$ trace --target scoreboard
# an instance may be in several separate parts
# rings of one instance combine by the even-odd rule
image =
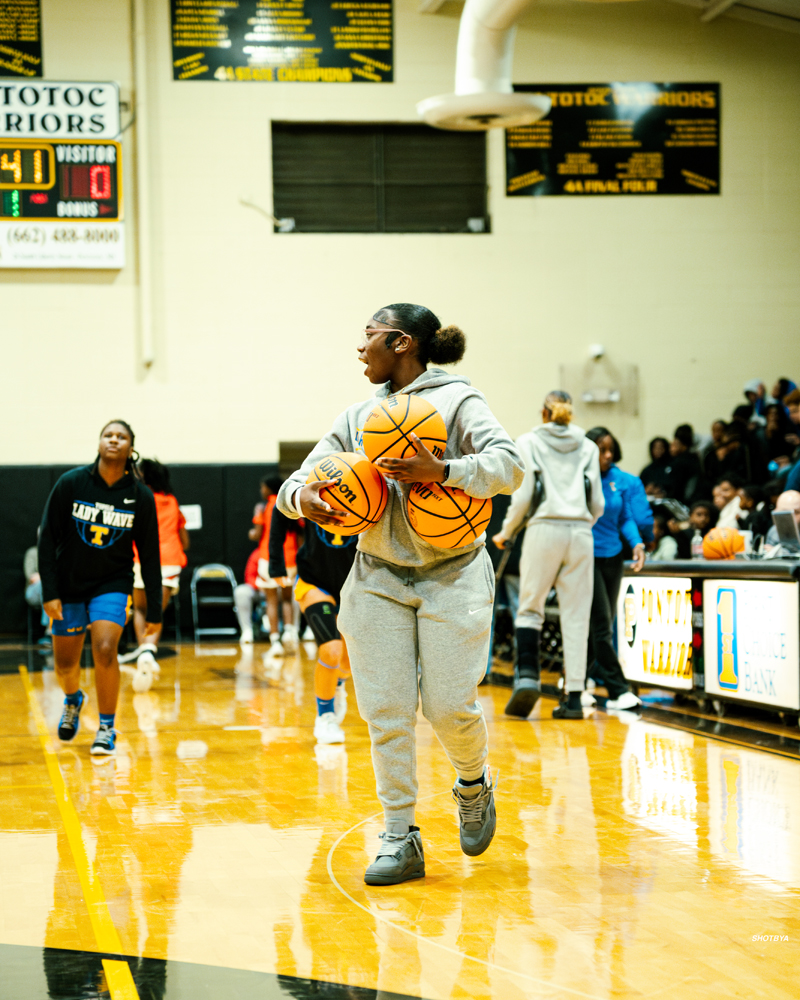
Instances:
[[[124,266],[124,239],[121,146],[117,141],[93,139],[69,140],[14,139],[0,136],[0,268],[119,268]]]
[[[122,218],[121,147],[119,143],[111,141],[65,141],[56,143],[28,140],[13,142],[3,138],[0,142],[0,220],[45,220],[74,219],[118,221]]]

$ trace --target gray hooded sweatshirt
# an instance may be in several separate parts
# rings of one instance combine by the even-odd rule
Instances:
[[[551,422],[539,426],[524,434],[515,443],[525,465],[525,475],[521,488],[514,493],[500,533],[509,540],[527,518],[533,496],[535,473],[539,472],[544,484],[544,498],[533,516],[526,524],[541,519],[580,520],[593,524],[603,513],[605,504],[600,473],[598,448],[579,427]],[[590,498],[587,506],[584,476],[588,477],[590,485]]]
[[[491,412],[483,394],[473,388],[467,378],[434,367],[427,370],[401,392],[421,395],[436,408],[445,422],[448,438],[444,459],[450,463],[449,477],[444,485],[459,488],[474,498],[489,498],[499,493],[512,494],[523,480],[523,463],[512,441]],[[387,478],[388,494],[387,507],[379,522],[360,535],[357,549],[386,562],[406,567],[421,567],[459,556],[484,545],[484,536],[467,545],[451,550],[436,548],[418,536],[408,521],[406,503],[411,485]],[[287,517],[298,518],[300,514],[295,506],[296,494],[305,483],[313,467],[324,458],[336,452],[362,452],[362,427],[375,402],[391,395],[390,382],[377,389],[374,397],[351,406],[337,417],[331,430],[316,446],[298,471],[284,483],[278,495],[277,506]]]

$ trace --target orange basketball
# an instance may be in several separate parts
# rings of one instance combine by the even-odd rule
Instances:
[[[452,549],[467,545],[481,536],[490,520],[492,511],[492,499],[477,499],[469,496],[460,489],[436,483],[417,483],[412,486],[408,499],[407,509],[410,522],[417,534],[430,544],[439,548]]]
[[[437,458],[443,458],[447,442],[447,432],[443,419],[434,406],[417,394],[396,394],[376,404],[366,419],[363,428],[363,449],[372,462],[382,457],[401,458],[412,458],[417,453],[409,434],[414,433]]]
[[[319,525],[332,534],[355,535],[365,531],[379,520],[385,509],[388,498],[388,489],[382,473],[361,454],[342,452],[328,456],[317,463],[307,479],[307,483],[331,479],[337,480],[336,485],[321,489],[320,496],[333,508],[346,512],[348,516],[343,524],[335,526]]]
[[[703,557],[708,560],[733,559],[736,553],[743,552],[745,548],[745,539],[738,530],[730,527],[719,527],[711,530],[706,534],[703,540]]]

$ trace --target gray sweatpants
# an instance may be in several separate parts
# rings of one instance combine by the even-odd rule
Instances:
[[[487,730],[476,687],[486,671],[495,579],[486,549],[482,548],[422,569],[397,566],[359,552],[342,591],[338,627],[346,642],[359,709],[369,728],[378,795],[384,810],[387,831],[403,834],[413,822],[417,794],[415,730],[417,707],[421,695],[422,712],[431,724],[459,778],[472,781],[482,776],[487,754]]]
[[[552,586],[557,590],[563,648],[566,692],[583,691],[585,684],[587,647],[593,590],[594,554],[591,526],[588,521],[549,519],[542,518],[532,522],[526,530],[520,561],[520,590],[519,609],[515,622],[516,627],[541,630],[545,619],[545,603]]]

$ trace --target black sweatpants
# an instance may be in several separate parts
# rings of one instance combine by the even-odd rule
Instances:
[[[618,555],[610,557],[594,557],[594,589],[591,609],[588,660],[589,673],[606,688],[610,699],[617,699],[629,689],[613,645],[612,636],[612,624],[616,609],[623,571],[623,555],[621,551]]]

